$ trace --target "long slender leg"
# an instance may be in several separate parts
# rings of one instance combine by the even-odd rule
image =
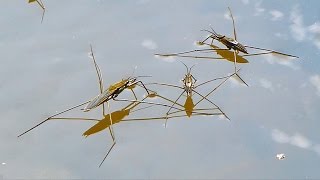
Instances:
[[[233,26],[233,32],[234,38],[237,42],[236,30],[235,29],[235,24],[234,20],[230,7],[228,7],[229,12],[232,20]],[[236,64],[237,66],[236,50],[234,50],[234,62],[235,74],[237,70]]]
[[[243,57],[256,56],[263,55],[272,54],[272,52],[260,52],[262,53],[257,53],[247,54],[243,55]]]
[[[97,119],[81,118],[52,118],[52,120],[76,120],[91,121],[101,121]],[[114,136],[114,135],[111,134],[112,139],[113,143],[112,145],[103,159],[99,166],[100,168],[101,166],[111,151],[115,145],[116,143]]]
[[[234,49],[234,72],[238,71],[237,70],[237,62],[236,51]]]
[[[162,119],[166,118],[164,119],[171,118],[175,118],[173,117],[166,117],[168,116],[164,117],[150,118],[131,119],[123,120],[121,121],[132,121],[147,120],[153,120]],[[106,154],[99,166],[100,168],[101,166],[104,162],[107,157],[108,156],[115,145],[116,143],[115,139],[113,137],[113,143],[112,145]],[[174,116],[177,117],[184,117],[185,115],[181,116]]]
[[[225,49],[219,48],[212,48],[208,49],[198,49],[187,51],[177,53],[165,54],[160,54],[158,53],[154,55],[163,56],[167,56],[165,57],[172,56],[177,56],[190,53],[195,52],[205,52],[209,51],[224,50],[230,50],[226,48]]]
[[[208,59],[219,60],[223,60],[226,58],[221,57],[217,57],[203,56],[199,56],[185,55],[173,55],[176,57],[188,58],[199,59]]]
[[[235,74],[245,85],[249,87],[249,85],[239,76],[237,72],[239,72],[237,70],[236,63],[237,65],[236,61],[237,57],[235,49],[234,51],[234,58],[235,62],[234,60],[235,64],[234,62],[235,68]]]
[[[135,109],[129,112],[131,113],[139,111],[150,108],[156,106],[161,105],[159,106],[170,107],[170,105],[162,104],[154,103],[156,104],[154,104],[144,107],[136,109]],[[178,108],[175,107],[173,108],[180,112],[185,110]],[[202,110],[204,109],[199,109]]]
[[[174,103],[174,101],[162,96],[158,94],[157,97],[158,97],[169,102]],[[175,104],[182,108],[184,108],[184,106],[177,102]],[[173,106],[173,108],[174,108],[174,107]]]
[[[98,77],[98,81],[99,85],[100,94],[102,94],[104,90],[103,84],[103,80],[101,70],[98,65],[93,52],[93,48],[91,44],[90,45],[90,49],[93,62],[95,67],[96,73]],[[111,135],[113,139],[115,139],[113,129],[112,125],[113,127],[112,117],[110,111],[110,105],[109,102],[106,102],[108,107],[108,111],[109,111],[108,113],[110,113],[110,124],[112,124],[108,127],[110,135]],[[104,118],[106,114],[105,111],[105,105],[106,104],[102,103],[102,114]]]
[[[116,142],[113,136],[112,135],[112,139],[113,143],[111,147],[110,148],[101,162],[99,166],[99,168],[100,168],[109,154],[113,148],[115,146]]]
[[[154,105],[158,105],[167,107],[171,107],[170,108],[167,113],[169,113],[171,109],[177,109],[181,111],[183,110],[175,107],[174,108],[175,103],[176,105],[178,100],[179,99],[184,92],[185,91],[183,91],[176,101],[175,100],[171,106],[170,106],[166,104],[156,103],[151,102],[139,101],[136,100],[132,101],[134,100],[122,99],[113,99],[116,101],[123,101],[136,102],[149,104]],[[167,120],[166,119],[165,126],[166,127]]]
[[[146,98],[143,98],[141,102],[137,100],[133,102],[132,101],[129,105],[122,109],[123,110],[130,110],[130,114],[131,113],[139,111],[150,108],[157,105],[165,106],[169,106],[170,105],[166,105],[158,103],[150,103],[150,105],[145,107],[134,109],[132,108],[134,108],[141,103],[144,103],[144,100],[148,97],[144,97]],[[148,102],[145,103],[149,104]]]
[[[36,1],[40,7],[44,10],[45,10],[45,7],[43,2],[41,1],[43,0],[36,0]]]
[[[100,120],[101,119],[89,118],[75,117],[59,117],[55,118],[48,119],[50,120],[61,120],[76,121],[92,121],[99,122]]]
[[[53,120],[70,121],[89,121],[98,122],[102,120],[98,119],[91,118],[73,117],[59,117],[57,118],[53,118],[49,120]],[[135,121],[152,120],[162,120],[166,118],[166,116],[160,116],[162,117],[157,117],[139,118],[134,118],[124,119],[120,121]],[[208,115],[208,116],[213,115],[219,115],[223,113],[208,113],[194,112],[193,116]],[[186,117],[186,115],[176,115],[172,116],[168,116],[168,119],[179,117]],[[139,109],[140,110],[148,108],[150,108],[151,107],[147,107]],[[195,109],[198,110],[208,110],[206,109]],[[170,115],[176,113],[171,112]],[[207,109],[210,110],[212,109]],[[181,111],[183,111],[182,109]]]
[[[228,7],[229,12],[232,20],[233,26],[233,30],[234,38],[237,42],[237,37],[236,33],[235,24],[234,18],[231,11],[230,7]]]
[[[115,101],[130,102],[136,103],[141,104],[139,103],[143,104],[156,105],[167,107],[171,107],[171,109],[176,109],[181,110],[181,109],[174,107],[170,105],[159,103],[150,102],[142,101],[133,100],[125,99],[118,99],[114,98],[113,100]],[[131,109],[134,107],[129,108]],[[179,103],[174,103],[177,104]]]
[[[192,79],[193,78],[195,84],[197,81],[197,79],[191,74]]]
[[[108,112],[110,114],[109,118],[110,122],[110,126],[108,127],[110,135],[114,138],[112,139],[115,139],[114,130],[113,129],[113,125],[112,114],[110,110],[110,104],[111,103],[107,102]]]
[[[257,56],[261,55],[274,54],[278,54],[289,57],[298,58],[299,58],[299,57],[291,55],[287,55],[273,52],[272,51],[268,51],[266,52],[256,53],[246,54],[242,55],[242,57]]]
[[[109,101],[107,101],[108,113],[110,114],[109,118],[110,122],[110,126],[108,127],[110,135],[111,135],[113,143],[111,147],[108,151],[104,158],[100,164],[99,167],[101,167],[101,166],[113,148],[116,143],[115,138],[113,127],[112,114],[110,110],[110,105]],[[100,69],[96,61],[93,51],[92,45],[90,45],[90,48],[92,57],[95,67],[98,78],[100,93],[101,94],[102,94],[104,89],[103,84],[102,74]],[[102,104],[102,114],[104,118],[105,116],[105,107],[103,102]]]
[[[40,7],[41,7],[43,11],[41,20],[41,24],[43,21],[45,12],[45,8],[44,3],[40,0],[36,0],[36,1]]]
[[[185,90],[183,91],[182,92],[174,102],[169,109],[166,114],[167,116],[170,111],[180,98],[185,92]],[[167,127],[167,118],[165,121],[165,127]]]
[[[158,105],[154,104],[152,105],[151,105],[144,107],[135,109],[129,112],[132,113],[146,109],[147,109]]]
[[[221,113],[230,121],[230,118],[223,112],[219,106],[210,100],[206,97],[199,93],[195,90],[191,90],[200,96],[213,105],[218,108]]]
[[[134,91],[131,89],[130,89],[134,96],[135,100],[138,100],[136,95]]]
[[[34,129],[47,121],[54,117],[62,114],[74,109],[86,104],[90,102],[91,101],[87,101],[87,102],[82,103],[70,108],[55,114],[49,117],[33,127],[24,132],[17,136],[20,137]]]
[[[90,49],[92,58],[95,68],[98,78],[99,87],[100,89],[100,93],[102,93],[104,89],[103,84],[103,82],[101,70],[98,65],[94,55],[92,45],[90,45]]]
[[[165,100],[173,103],[174,104],[170,107],[169,112],[172,107],[176,104],[181,107],[185,107],[184,106],[176,102],[178,101],[178,100],[182,95],[185,91],[183,87],[182,89],[182,87],[170,84],[162,83],[148,83],[148,85],[160,85],[164,86],[173,87],[180,89],[184,90],[183,91],[181,95],[180,93],[180,95],[176,101],[173,101],[169,99],[159,95],[155,95],[158,97]]]
[[[194,109],[192,112],[192,116],[196,114],[199,115],[223,115],[223,113],[219,112],[214,113],[200,112],[203,111],[210,111],[219,109],[217,108],[208,108],[206,109]],[[175,111],[171,111],[168,115],[168,116],[170,115],[177,114],[183,112],[185,112],[185,110],[177,110]]]
[[[222,81],[221,83],[208,93],[198,101],[195,105],[196,106],[198,104],[211,94],[215,91],[223,84],[229,79],[232,75],[231,76]]]
[[[227,76],[221,77],[212,79],[204,82],[200,84],[199,84],[193,88],[196,89],[198,87],[206,84],[217,80],[228,78],[232,76],[233,75],[229,75]]]
[[[146,96],[145,98],[140,101],[137,100],[137,97],[135,101],[134,100],[122,99],[123,100],[119,99],[116,99],[114,98],[115,101],[126,101],[131,102],[144,103],[153,105],[157,105],[171,107],[168,105],[163,104],[159,103],[147,102],[143,101],[148,97]],[[182,88],[182,87],[170,84],[160,83],[146,83],[146,85],[161,85],[165,86],[178,88],[184,90],[184,88]],[[167,98],[155,93],[155,96],[169,102],[173,103],[175,102]],[[181,106],[179,107],[184,108],[184,106],[176,102],[176,105]],[[155,91],[148,89],[148,91],[155,92]],[[141,85],[137,84],[137,86],[143,87]],[[174,108],[177,109],[179,108]]]
[[[114,146],[115,146],[116,142],[113,132],[112,135],[113,133],[112,138],[113,144],[112,145],[106,154],[99,166],[100,168],[101,166],[110,153]],[[135,105],[130,108],[130,109],[134,108],[137,104],[138,103],[139,104],[140,103],[137,99],[133,102],[136,103]],[[133,90],[131,90],[135,97],[136,99],[136,96]],[[111,121],[111,125],[112,123],[112,119],[110,119]],[[111,118],[111,114],[110,112],[110,116]]]
[[[125,122],[136,121],[141,121],[156,120],[161,120],[166,119],[166,116],[161,116],[163,117],[157,117],[141,118],[135,118],[127,119],[121,120]],[[219,115],[215,113],[214,114],[212,113],[196,113],[192,116],[202,116],[206,115],[208,116]],[[186,117],[188,115],[175,115],[173,116],[168,116],[168,119],[170,119],[182,117]]]
[[[121,120],[124,121],[128,121],[126,122],[133,121],[141,121],[156,120],[162,120],[166,118],[166,116],[161,116],[163,117],[158,117],[144,118],[139,118],[127,119]],[[185,117],[185,115],[179,115],[177,116],[173,116],[176,117]],[[167,118],[171,118],[173,117],[169,117]]]
[[[20,137],[25,134],[37,127],[54,117],[62,114],[69,111],[79,107],[86,104],[90,102],[91,101],[86,101],[88,102],[85,102],[70,108],[63,111],[55,114],[49,117],[35,126],[26,131],[18,136],[19,137]],[[93,58],[94,64],[96,68],[96,71],[98,76],[100,88],[100,92],[104,91],[103,90],[101,75],[101,73],[99,68],[95,60],[94,55],[92,50],[92,46],[90,44],[91,50],[91,54]],[[38,3],[40,2],[38,1],[37,1]]]
[[[242,82],[248,86],[248,85],[237,73],[237,52],[238,51],[234,50],[234,71],[236,75]],[[237,42],[237,38],[236,31],[234,18],[231,11],[230,7],[228,7],[229,11],[232,21],[233,25],[233,30],[234,38]]]
[[[185,89],[179,86],[170,84],[162,83],[146,83],[146,85],[160,85],[165,86],[178,88],[183,90]]]
[[[128,100],[130,102],[134,104],[130,109],[132,109],[136,106],[141,103],[149,104],[149,106],[140,108],[133,110],[131,110],[131,113],[145,109],[158,105],[165,106],[169,106],[167,105],[158,103],[148,102],[143,101],[148,98],[148,96],[144,97],[141,101],[138,100],[136,95],[134,91],[131,89],[130,89],[132,92],[135,98],[135,100],[134,101]],[[124,99],[120,100],[120,101],[124,101],[122,100]],[[125,101],[127,101],[126,99]],[[116,100],[117,102],[117,99]]]
[[[148,90],[142,81],[138,81],[134,84],[140,83],[146,91],[148,94],[149,95],[150,94]]]
[[[112,145],[106,154],[99,166],[100,168],[101,166],[107,157],[108,156],[115,145],[116,143],[114,136],[112,136],[113,144]],[[130,108],[136,107],[134,106]],[[133,90],[132,92],[134,93]],[[136,98],[135,94],[134,95]]]
[[[102,74],[100,69],[96,61],[93,51],[92,45],[90,45],[91,54],[92,58],[95,68],[98,78],[98,79],[100,94],[102,94],[104,89],[103,84]],[[105,115],[104,113],[105,111],[105,107],[103,102],[102,107],[103,115]]]
[[[85,121],[100,121],[99,119],[85,118],[67,117],[61,117],[57,118],[52,118],[48,120],[75,120],[80,121],[78,120],[82,121],[80,120]],[[99,166],[100,168],[101,166],[107,157],[108,156],[115,145],[116,143],[115,138],[113,134],[111,134],[112,139],[113,143],[112,145],[106,154]]]
[[[256,47],[245,45],[244,46],[244,47],[254,49],[268,51],[267,53],[261,53],[262,54],[277,54],[281,55],[295,58],[300,58],[297,56],[288,54],[273,50],[269,49]],[[260,55],[260,53],[258,54],[256,55]],[[254,54],[250,54],[248,55],[252,55]]]
[[[55,118],[52,118],[48,120],[59,120],[76,121],[92,121],[97,122],[101,121],[100,119],[90,118],[74,117],[59,117]],[[145,107],[133,110],[132,112],[131,110],[131,113],[145,109],[149,108],[153,106],[154,106],[156,105],[151,105],[146,107]],[[129,121],[139,119],[145,119],[147,120],[148,118],[132,118],[128,119],[125,119],[120,121]],[[163,117],[158,117],[150,118],[151,119],[165,119],[165,116],[161,116]],[[181,115],[181,117],[183,116],[187,116],[185,115]],[[173,117],[169,117],[167,118],[171,118]],[[180,115],[179,116],[180,118]]]
[[[223,57],[219,57],[203,56],[187,55],[175,55],[175,57],[187,58],[198,59],[204,59],[219,60],[227,60],[225,59],[229,60],[229,59],[224,56],[220,54],[219,55]],[[246,55],[242,55],[242,62],[240,63],[248,63],[248,60],[243,58],[244,57],[251,56],[247,54]],[[264,54],[271,54],[269,53],[261,53]],[[234,62],[233,58],[231,61],[230,59],[230,61]]]
[[[113,129],[113,125],[112,127],[113,124],[112,117],[111,113],[112,114],[110,111],[110,106],[109,102],[107,102],[108,112],[110,114],[109,118],[110,122],[109,130],[110,136],[111,134],[112,142],[113,142],[110,148],[107,152],[103,159],[99,165],[99,169],[100,168],[107,157],[115,145],[116,143],[115,137]]]

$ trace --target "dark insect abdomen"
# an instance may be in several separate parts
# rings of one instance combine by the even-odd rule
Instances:
[[[234,49],[235,49],[246,54],[248,54],[247,50],[246,49],[242,44],[238,43],[239,44],[236,44]]]

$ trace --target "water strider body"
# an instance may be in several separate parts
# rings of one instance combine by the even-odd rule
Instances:
[[[198,43],[200,44],[204,44],[205,41],[210,38],[212,39],[211,44],[212,45],[213,40],[216,40],[223,44],[230,50],[232,49],[236,51],[239,51],[245,54],[249,54],[245,46],[240,43],[236,40],[232,38],[216,33],[211,27],[211,31],[207,30],[202,30],[208,32],[212,34],[204,40]]]
[[[96,62],[95,57],[94,57],[92,48],[90,45],[91,54],[95,67],[98,78],[99,88],[100,86],[100,94],[91,100],[84,102],[72,107],[65,110],[57,113],[47,118],[36,125],[35,126],[17,136],[20,137],[27,133],[46,122],[55,117],[82,106],[86,105],[82,110],[85,112],[87,112],[101,105],[102,105],[103,113],[105,108],[103,103],[108,103],[110,99],[116,100],[115,98],[126,89],[130,89],[134,95],[135,99],[137,99],[133,89],[138,83],[141,83],[143,88],[144,87],[148,94],[149,96],[149,92],[141,81],[138,81],[136,77],[132,77],[125,79],[122,80],[109,86],[109,88],[105,90],[103,90],[103,85],[101,71],[99,67]]]
[[[234,70],[235,76],[239,78],[244,84],[248,86],[248,85],[237,73],[237,63],[245,63],[249,62],[243,57],[262,55],[271,54],[279,55],[292,58],[298,58],[297,56],[284,53],[270,49],[262,48],[251,46],[245,45],[239,42],[238,43],[235,26],[235,22],[230,8],[228,7],[229,12],[232,20],[233,26],[233,38],[228,37],[217,33],[211,27],[211,30],[202,30],[210,33],[210,35],[202,41],[198,41],[198,45],[205,45],[209,48],[191,50],[182,52],[167,54],[162,54],[156,53],[155,56],[167,57],[171,57],[171,56],[188,58],[203,59],[225,59],[234,63]],[[218,52],[216,53],[222,57],[215,57],[199,55],[197,54],[201,53],[209,53],[211,52]],[[212,44],[214,40],[218,41],[227,48],[220,48]],[[252,49],[260,51],[256,53],[249,53],[247,49]],[[211,39],[211,43],[205,42],[209,39]],[[244,53],[240,57],[239,52]],[[229,56],[232,52],[233,56]],[[226,53],[222,52],[226,50]]]
[[[136,86],[139,82],[143,86],[148,94],[149,94],[149,92],[144,85],[142,81],[138,81],[136,77],[132,78],[131,76],[130,78],[124,79],[109,86],[109,88],[104,91],[100,94],[91,100],[90,101],[85,107],[82,111],[87,112],[93,109],[110,100],[115,98],[126,89],[131,89]]]
[[[182,112],[184,111],[188,117],[191,117],[194,113],[198,114],[209,115],[222,115],[229,119],[221,109],[220,107],[210,100],[207,97],[215,91],[224,83],[231,77],[235,74],[232,74],[228,76],[216,78],[206,81],[200,84],[196,85],[197,80],[191,73],[192,68],[193,66],[190,68],[186,66],[182,61],[181,63],[186,67],[187,71],[187,72],[182,80],[183,85],[181,86],[176,85],[172,84],[162,83],[150,83],[148,84],[158,85],[176,88],[181,89],[182,91],[178,97],[174,101],[164,97],[158,95],[157,97],[159,97],[171,103],[173,103],[172,104],[166,113],[167,118],[168,116],[170,115]],[[206,84],[217,80],[223,80],[220,84],[208,93],[205,95],[203,95],[196,90],[199,87]],[[214,106],[210,108],[196,108],[196,107],[201,101],[205,100],[212,105]],[[186,95],[186,99],[183,106],[178,101],[185,93]],[[193,95],[194,93],[201,97],[201,99],[195,103],[194,103],[193,99]],[[170,111],[176,107],[174,106],[179,106],[183,108],[183,110],[172,111]],[[166,118],[165,125],[165,127],[167,123],[167,119]],[[209,111],[214,111],[212,112],[206,113]]]

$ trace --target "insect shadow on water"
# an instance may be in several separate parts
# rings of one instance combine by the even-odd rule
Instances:
[[[193,66],[189,68],[187,65],[180,61],[186,68],[187,72],[182,80],[183,85],[181,88],[181,86],[165,83],[148,83],[148,85],[158,85],[176,88],[181,89],[182,91],[178,97],[173,101],[165,97],[158,95],[157,96],[163,99],[172,103],[170,107],[166,113],[166,117],[170,115],[184,111],[188,117],[192,116],[194,112],[200,114],[202,113],[198,113],[202,111],[218,110],[218,113],[206,113],[204,114],[211,115],[221,115],[225,116],[229,121],[231,119],[223,112],[219,106],[209,99],[207,97],[215,91],[231,77],[235,74],[232,74],[227,76],[216,78],[206,81],[200,84],[196,85],[197,80],[191,73],[191,71],[194,66]],[[224,80],[221,82],[211,91],[207,94],[203,95],[196,90],[199,87],[206,84],[218,80]],[[200,109],[195,107],[204,100],[205,100],[210,103],[213,107],[214,108],[206,108]],[[178,101],[186,92],[186,99],[184,105],[179,104]],[[194,93],[201,97],[201,98],[198,102],[194,103],[193,100],[193,93]],[[171,111],[175,105],[179,106],[183,108],[182,110],[178,110],[171,112]],[[165,128],[167,124],[167,117],[166,119],[165,124]]]
[[[49,117],[26,131],[17,136],[20,137],[38,127],[49,120],[65,119],[67,118],[57,118],[57,116],[65,113],[72,110],[80,107],[86,105],[82,110],[85,112],[89,111],[101,105],[102,107],[103,121],[102,122],[107,124],[110,134],[112,138],[113,143],[106,156],[110,153],[115,144],[115,138],[114,133],[112,128],[112,124],[116,123],[128,115],[129,115],[131,109],[135,107],[141,103],[148,103],[142,101],[138,101],[135,93],[132,89],[137,85],[144,87],[148,95],[144,98],[152,97],[152,95],[142,82],[137,80],[137,78],[130,77],[111,85],[108,89],[104,90],[103,85],[103,81],[100,68],[97,64],[93,52],[92,47],[90,45],[91,55],[95,68],[98,77],[98,81],[100,90],[100,94],[91,100],[82,103],[77,105],[55,114]],[[105,108],[104,103],[108,103],[108,109],[110,109],[109,104],[109,100],[113,99],[114,101],[119,94],[126,89],[130,89],[133,94],[135,100],[131,100],[133,104],[131,104],[119,111],[114,112],[106,115],[105,112]],[[99,132],[99,128],[97,129],[95,128],[100,126],[94,126],[87,131],[82,135],[88,136],[96,132]],[[153,103],[148,104],[155,105],[159,104]],[[120,101],[127,101],[122,99]],[[85,117],[81,119],[86,120]],[[101,166],[103,162],[99,165]],[[109,121],[108,123],[105,121]],[[115,118],[114,120],[113,115]],[[115,120],[115,122],[112,121]]]
[[[43,20],[46,8],[45,7],[43,2],[41,1],[43,0],[29,0],[28,3],[32,3],[36,2],[42,9],[43,11],[41,21],[42,24]]]
[[[157,56],[168,57],[172,56],[188,58],[205,59],[223,59],[234,62],[234,70],[235,74],[244,84],[248,85],[237,73],[237,63],[248,63],[248,60],[244,58],[251,56],[265,55],[269,54],[274,55],[285,57],[294,58],[298,58],[298,56],[292,55],[269,49],[240,44],[237,40],[237,37],[234,18],[232,14],[231,9],[228,7],[233,26],[233,38],[227,37],[227,36],[216,33],[214,29],[210,26],[211,30],[201,30],[211,33],[208,37],[201,41],[197,42],[198,45],[206,45],[211,48],[198,49],[187,51],[177,53],[165,54],[154,54]],[[220,57],[205,56],[191,53],[201,53],[207,53],[216,52]],[[217,46],[213,45],[214,40],[215,40],[223,44],[227,48],[221,48]],[[246,48],[261,51],[256,53],[249,53]],[[211,39],[210,44],[206,41]]]

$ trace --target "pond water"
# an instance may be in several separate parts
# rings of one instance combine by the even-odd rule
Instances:
[[[74,0],[64,1],[42,0],[46,10],[42,21],[42,8],[35,2],[13,0],[0,3],[0,108],[0,179],[33,178],[75,179],[80,178],[125,179],[195,179],[276,178],[297,179],[320,178],[320,138],[319,134],[320,100],[320,20],[319,1],[314,0],[304,1],[249,0],[229,1],[134,0],[130,1],[86,0]],[[89,46],[92,45],[95,58],[100,68],[105,89],[114,83],[129,77],[144,76],[139,78],[146,86],[172,101],[168,102],[158,97],[150,98],[148,102],[167,104],[139,110],[147,105],[123,109],[130,102],[118,102],[111,100],[109,111],[117,111],[113,128],[116,144],[100,168],[99,164],[113,143],[107,127],[101,132],[94,128],[95,133],[86,138],[82,134],[97,123],[92,121],[65,121],[51,120],[22,136],[17,136],[51,115],[93,98],[99,94],[99,85]],[[159,53],[174,53],[205,48],[196,43],[209,36],[210,26],[219,34],[234,38],[232,21],[227,7],[231,9],[235,22],[237,41],[244,45],[270,49],[299,57],[295,58],[285,58],[279,54],[245,57],[245,63],[237,64],[239,75],[249,86],[245,86],[234,78],[229,79],[220,87],[206,98],[214,103],[205,100],[194,106],[201,98],[220,84],[221,80],[202,85],[192,92],[192,100],[185,92],[173,107],[173,103],[184,90],[153,83],[164,83],[184,87],[182,80],[187,72],[182,62],[188,67],[193,66],[191,72],[196,80],[195,86],[212,79],[229,75],[234,72],[233,51],[223,50],[185,54],[190,56],[223,57],[230,60],[180,57],[161,57],[153,55]],[[86,113],[78,108],[60,116],[99,119],[103,119],[100,107]],[[166,112],[180,110],[181,117],[168,119],[166,129],[164,125]],[[211,116],[189,112],[191,108],[204,108],[217,115]],[[137,86],[133,89],[140,101],[147,93],[144,88]],[[120,118],[143,119],[148,117],[159,119],[150,121],[121,122]],[[133,99],[132,93],[128,89],[119,94],[118,99]],[[213,45],[219,48],[227,48],[215,40]],[[249,54],[267,52],[248,49]],[[282,154],[286,157],[279,161],[276,154]],[[230,121],[220,113],[225,112]]]

